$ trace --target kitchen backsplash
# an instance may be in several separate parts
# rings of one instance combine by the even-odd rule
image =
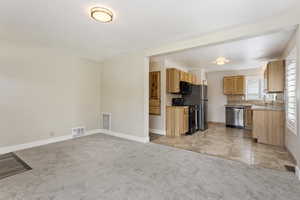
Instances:
[[[246,104],[261,105],[270,104],[279,106],[283,106],[284,104],[284,94],[280,93],[282,94],[266,94],[265,100],[247,100],[244,95],[228,95],[227,98],[227,103],[230,104]]]

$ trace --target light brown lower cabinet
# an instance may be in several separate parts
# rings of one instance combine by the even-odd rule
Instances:
[[[284,146],[284,111],[270,110],[254,110],[253,113],[253,124],[252,137],[256,139],[257,139],[258,143],[268,144],[273,145],[280,146]]]
[[[189,111],[187,106],[178,106],[180,107],[174,106],[167,106],[167,110],[166,121],[167,128],[166,135],[170,137],[177,137],[182,135],[188,132],[188,113]]]
[[[245,107],[245,127],[246,129],[251,130],[253,125],[253,112],[251,108],[252,107]]]

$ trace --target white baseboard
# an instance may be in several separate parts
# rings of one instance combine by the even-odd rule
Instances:
[[[155,129],[149,129],[149,132],[160,135],[164,135],[165,136],[166,135],[166,131]]]
[[[67,135],[63,136],[55,137],[43,140],[22,144],[4,147],[0,147],[0,155],[8,153],[22,150],[31,148],[45,145],[58,142],[64,141],[68,140],[73,139],[72,135]],[[141,137],[129,135],[126,134],[113,132],[101,129],[93,129],[95,130],[90,130],[85,133],[86,134],[80,137],[82,137],[90,135],[97,134],[101,133],[109,135],[126,139],[144,143],[148,143],[149,141],[149,137]]]
[[[300,170],[299,166],[297,166],[295,167],[296,175],[296,176],[300,182]]]
[[[67,135],[65,136],[55,137],[43,140],[41,140],[33,142],[22,144],[5,147],[1,147],[0,150],[0,155],[3,154],[4,154],[17,151],[26,149],[40,146],[49,144],[63,141],[67,140],[72,139],[72,137],[71,135]]]
[[[150,141],[149,137],[142,137],[130,135],[122,133],[119,133],[103,129],[99,129],[99,132],[104,134],[117,137],[125,139],[139,142],[144,143],[148,143]]]

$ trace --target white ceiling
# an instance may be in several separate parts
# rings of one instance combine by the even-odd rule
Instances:
[[[0,41],[9,41],[13,43],[46,47],[67,49],[88,58],[99,60],[129,51],[153,47],[193,36],[218,30],[246,23],[256,22],[261,19],[285,12],[296,4],[298,0],[228,0],[224,1],[216,0],[193,0],[185,1],[163,0],[58,0],[1,0],[0,5]],[[105,6],[112,9],[116,15],[114,22],[110,24],[104,24],[96,22],[90,19],[88,11],[91,6]]]
[[[151,59],[156,60],[170,60],[175,63],[177,63],[181,66],[185,66],[189,68],[196,68],[194,69],[202,68],[207,70],[205,71],[217,71],[234,70],[255,68],[262,67],[267,61],[278,58],[282,55],[290,40],[295,32],[295,27],[294,27],[265,35],[255,37],[236,41],[213,45],[205,47],[201,47],[183,51],[159,56],[155,56]],[[218,66],[217,64],[213,63],[217,58],[222,56],[225,57],[231,61],[229,63],[222,66]]]

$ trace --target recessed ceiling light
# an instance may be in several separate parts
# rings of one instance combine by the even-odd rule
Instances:
[[[224,57],[219,57],[212,63],[219,65],[224,65],[230,62],[231,61]]]
[[[101,22],[106,23],[111,22],[113,19],[113,12],[106,8],[100,7],[94,7],[92,8],[91,9],[91,17],[96,20]]]

